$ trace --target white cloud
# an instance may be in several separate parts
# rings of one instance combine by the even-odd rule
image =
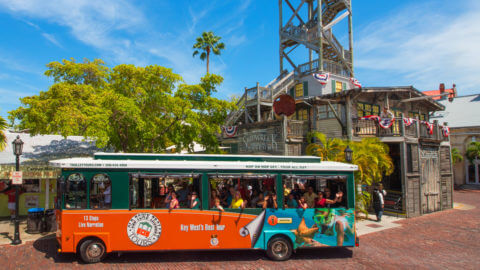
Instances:
[[[61,48],[63,48],[62,46],[57,40],[54,35],[43,32],[42,35],[43,37],[55,45]]]
[[[355,45],[356,55],[355,67],[379,73],[376,78],[392,81],[391,78],[382,78],[382,74],[399,74],[398,81],[402,84],[411,84],[422,90],[435,89],[441,81],[450,85],[455,82],[461,94],[479,90],[478,83],[478,73],[480,69],[480,54],[478,54],[478,44],[480,44],[480,5],[473,2],[462,2],[467,6],[463,6],[461,12],[454,12],[447,7],[433,8],[434,3],[420,4],[413,5],[397,12],[394,16],[386,17],[371,23],[359,31],[358,39]]]
[[[238,46],[247,41],[247,38],[245,34],[243,34],[239,36],[235,35],[233,35],[228,39],[227,44],[232,47],[234,47]]]
[[[70,28],[73,35],[78,39],[90,45],[101,48],[106,46],[111,45],[112,37],[111,32],[139,25],[143,20],[142,13],[126,1],[120,0],[91,1],[85,0],[73,0],[69,1],[55,0],[46,1],[36,0],[24,0],[18,1],[0,0],[0,4],[6,7],[10,12],[23,14],[29,17],[41,18]]]
[[[43,20],[66,27],[77,40],[95,48],[101,52],[100,57],[105,59],[109,64],[130,63],[143,66],[154,61],[158,62],[156,57],[163,59],[169,63],[164,66],[172,67],[174,72],[178,73],[189,83],[197,82],[205,73],[205,63],[198,58],[192,58],[192,45],[199,34],[198,29],[209,29],[222,36],[226,43],[228,49],[246,42],[247,38],[242,30],[247,10],[252,1],[239,2],[231,13],[222,15],[214,19],[209,15],[223,6],[210,1],[207,5],[194,5],[187,10],[191,16],[185,26],[179,29],[168,26],[171,30],[168,32],[156,25],[138,8],[128,0],[107,0],[101,1],[79,0],[20,0],[16,1],[0,0],[0,7],[4,6],[6,10],[41,32],[42,36],[57,46],[62,46],[53,35],[46,33],[36,24],[32,23],[28,19]],[[210,59],[210,72],[225,73],[226,65],[219,56],[212,55]]]

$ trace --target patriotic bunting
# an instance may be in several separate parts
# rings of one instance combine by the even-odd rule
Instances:
[[[403,118],[404,123],[406,127],[408,127],[412,125],[416,120],[415,118]]]
[[[360,84],[358,80],[354,78],[350,78],[351,83],[355,86],[354,87],[362,88],[360,87],[362,87],[361,82]]]
[[[428,122],[429,121],[421,121],[421,123],[426,125],[427,130],[430,136],[431,135],[433,134],[433,124]]]
[[[442,126],[442,133],[444,137],[448,137],[450,134],[450,128],[447,126]]]
[[[227,137],[234,137],[236,135],[237,131],[237,126],[224,126],[223,128],[224,132]]]
[[[395,117],[389,118],[382,118],[376,115],[370,115],[368,116],[362,117],[359,119],[364,120],[374,120],[378,122],[379,126],[385,129],[387,129],[391,127],[395,121]]]
[[[324,74],[317,73],[313,73],[312,75],[319,83],[323,85],[327,84],[328,81],[330,77],[329,73],[322,73]]]

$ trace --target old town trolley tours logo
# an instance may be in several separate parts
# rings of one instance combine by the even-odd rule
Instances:
[[[127,234],[131,241],[138,246],[142,246],[146,247],[151,245],[155,243],[159,239],[161,232],[161,224],[159,220],[153,215],[149,213],[139,213],[131,218],[127,226]]]

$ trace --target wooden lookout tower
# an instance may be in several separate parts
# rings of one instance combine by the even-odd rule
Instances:
[[[284,64],[286,60],[300,77],[315,72],[327,72],[348,78],[353,77],[353,42],[352,19],[351,0],[279,0],[279,33],[280,73],[284,72]],[[333,33],[333,26],[348,17],[348,49],[345,49]],[[303,61],[299,63],[290,57],[289,55],[299,50],[308,50],[308,62]]]
[[[353,55],[352,51],[353,43],[352,23],[351,0],[279,0],[279,44],[280,72],[277,78],[265,86],[258,85],[246,89],[237,104],[238,109],[230,114],[225,122],[227,126],[268,122],[276,119],[273,109],[273,102],[282,94],[290,94],[297,102],[308,98],[345,90],[351,88],[350,78],[353,77]],[[338,41],[333,32],[333,27],[346,18],[348,18],[348,50]],[[329,80],[324,84],[320,84],[314,79],[313,74],[328,74]],[[286,62],[290,66],[283,66]]]

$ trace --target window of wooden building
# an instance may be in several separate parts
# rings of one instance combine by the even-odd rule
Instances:
[[[335,118],[335,114],[334,113],[329,106],[330,105],[318,105],[317,108],[317,119],[326,119]],[[338,105],[336,104],[332,104],[332,107],[338,111]]]
[[[332,88],[332,93],[340,92],[344,90],[346,90],[346,85],[347,87],[346,83],[339,81],[332,80],[331,82]]]
[[[299,120],[304,120],[304,121],[308,120],[308,109],[299,109],[298,111],[297,109],[296,115],[296,119]]]
[[[424,113],[422,113],[411,111],[410,110],[409,114],[408,114],[410,118],[417,118],[421,121],[428,121],[428,118],[426,114]]]
[[[357,105],[357,113],[358,117],[361,117],[371,115],[379,115],[380,113],[380,106],[378,105],[373,105],[368,103],[364,103],[358,102]]]

